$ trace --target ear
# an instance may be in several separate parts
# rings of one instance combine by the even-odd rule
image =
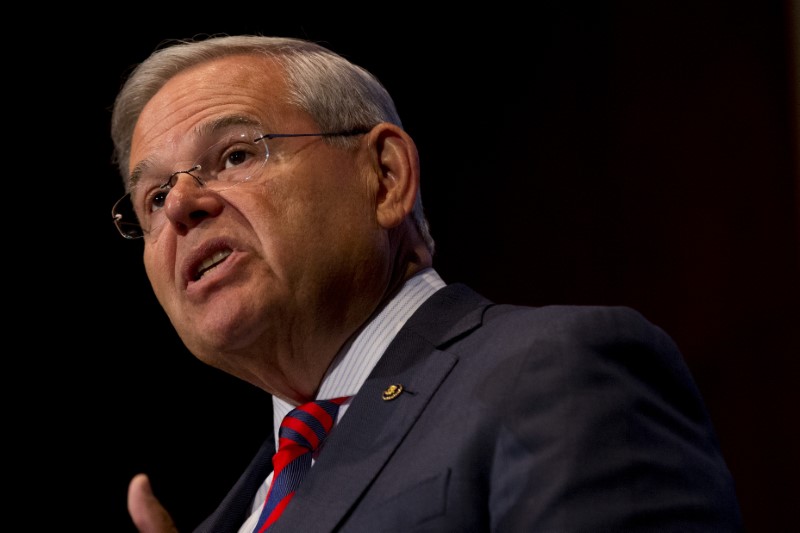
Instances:
[[[376,196],[376,217],[379,224],[388,229],[399,225],[411,213],[419,187],[420,171],[418,151],[413,140],[402,128],[390,123],[379,123],[370,133],[370,144],[375,168],[378,180],[378,188]]]

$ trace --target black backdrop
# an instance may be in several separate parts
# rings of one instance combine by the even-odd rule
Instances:
[[[110,163],[109,110],[126,71],[165,39],[220,32],[289,35],[320,41],[376,73],[394,95],[405,125],[421,149],[423,198],[438,247],[435,265],[447,282],[464,281],[494,300],[534,305],[557,303],[627,304],[636,308],[676,337],[705,397],[734,477],[749,531],[786,531],[793,520],[798,497],[797,370],[800,290],[796,112],[787,3],[706,1],[677,4],[670,2],[544,2],[522,10],[442,14],[438,20],[417,6],[399,5],[377,15],[363,12],[287,16],[267,4],[221,9],[238,20],[160,21],[151,13],[141,19],[60,27],[57,36],[37,39],[37,54],[21,54],[22,68],[9,72],[39,136],[29,137],[27,162],[39,170],[38,215],[23,222],[31,228],[30,253],[43,255],[33,289],[14,318],[22,324],[53,324],[32,333],[12,332],[37,349],[14,350],[15,358],[35,362],[33,395],[50,398],[41,411],[23,411],[21,443],[38,456],[45,450],[67,470],[47,470],[30,481],[48,480],[67,504],[65,520],[83,531],[132,531],[125,504],[128,479],[145,470],[184,532],[212,510],[247,463],[272,424],[268,396],[196,361],[181,345],[151,293],[141,263],[140,246],[117,237],[108,212],[123,188]],[[27,491],[24,499],[42,503],[54,495]],[[43,232],[60,246],[54,249],[37,244]],[[42,449],[30,436],[46,434]],[[44,169],[38,157],[55,158]],[[59,220],[78,224],[65,231]]]

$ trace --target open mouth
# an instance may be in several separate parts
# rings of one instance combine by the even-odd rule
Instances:
[[[202,261],[198,266],[197,271],[194,277],[194,282],[200,279],[226,259],[232,252],[232,250],[228,249],[226,250],[222,250],[215,253],[210,257]]]

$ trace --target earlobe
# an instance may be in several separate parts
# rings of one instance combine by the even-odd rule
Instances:
[[[387,229],[399,225],[409,214],[413,207],[419,186],[419,158],[416,145],[408,134],[396,125],[383,123],[375,127],[371,133],[374,137],[371,141],[374,151],[378,181],[378,189],[376,197],[376,217],[379,224]]]

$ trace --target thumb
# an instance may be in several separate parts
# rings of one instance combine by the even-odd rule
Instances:
[[[127,502],[128,510],[134,524],[140,533],[178,533],[177,528],[169,514],[153,493],[148,476],[144,474],[137,474],[132,479],[129,485]]]

